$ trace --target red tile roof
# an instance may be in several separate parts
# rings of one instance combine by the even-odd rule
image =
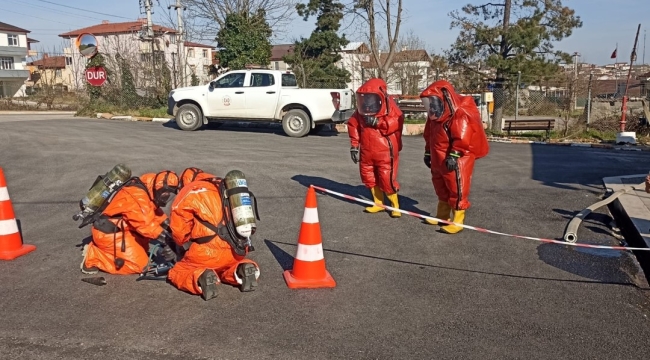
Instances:
[[[188,41],[184,41],[184,46],[189,47],[206,48],[215,49],[215,46],[202,44]]]
[[[94,35],[109,34],[119,34],[137,32],[141,30],[143,25],[146,24],[145,18],[137,21],[116,23],[111,23],[107,21],[104,21],[100,24],[80,29],[75,30],[61,34],[59,34],[59,37],[75,37],[85,33],[89,33]],[[165,32],[176,33],[177,30],[153,24],[154,32]]]
[[[27,64],[31,66],[36,66],[40,68],[51,69],[58,69],[65,68],[66,64],[65,56],[57,56],[47,57],[48,56],[36,61]]]
[[[270,61],[283,61],[283,56],[293,53],[294,48],[294,44],[284,44],[280,45],[276,45],[272,46],[271,55]]]
[[[14,32],[19,33],[30,33],[30,31],[11,25],[6,23],[0,22],[0,31]]]

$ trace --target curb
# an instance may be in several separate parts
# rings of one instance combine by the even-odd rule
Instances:
[[[540,145],[559,146],[576,147],[589,148],[606,149],[613,150],[628,151],[645,152],[650,151],[650,147],[635,147],[638,145],[618,145],[610,144],[588,143],[563,143],[545,142],[525,140],[516,139],[498,138],[488,137],[489,142],[505,143],[518,144],[535,144]]]
[[[76,115],[76,111],[0,111],[0,115]]]

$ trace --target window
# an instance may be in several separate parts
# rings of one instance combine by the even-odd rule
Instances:
[[[274,70],[279,70],[279,63],[280,62],[276,61],[274,63]]]
[[[72,57],[68,57],[64,58],[66,59],[66,66],[71,66],[73,64]]]
[[[193,48],[189,48],[188,51],[188,56],[190,57],[194,57],[195,55],[194,50]]]
[[[208,58],[208,51],[207,49],[203,49],[202,54],[203,52],[203,58]]]
[[[8,42],[8,46],[19,46],[18,39],[18,35],[11,34],[7,34]]]
[[[271,86],[275,84],[273,74],[263,73],[253,73],[251,77],[251,81],[250,86],[253,87],[266,87]]]
[[[14,61],[13,57],[0,57],[0,69],[3,70],[13,70],[14,68]]]
[[[228,88],[243,87],[246,73],[233,73],[227,75],[216,81],[216,88]]]
[[[296,78],[294,74],[288,74],[284,73],[286,74],[282,74],[281,79],[281,85],[286,87],[290,87],[297,86],[297,82]]]
[[[55,77],[57,78],[61,78],[62,76],[62,71],[61,69],[57,69],[56,71],[55,69]]]

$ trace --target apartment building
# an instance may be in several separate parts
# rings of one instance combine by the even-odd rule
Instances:
[[[6,23],[0,22],[0,97],[19,97],[25,95],[25,82],[29,81],[30,73],[26,66],[26,59],[28,55],[32,55],[30,44],[37,41],[26,37],[30,31]]]
[[[127,61],[130,65],[137,88],[144,88],[152,86],[152,79],[158,75],[153,73],[153,63],[166,62],[174,79],[173,84],[182,84],[179,54],[177,30],[153,24],[154,41],[146,37],[147,23],[146,19],[138,19],[137,21],[113,23],[106,20],[99,24],[63,33],[58,36],[69,41],[70,46],[65,49],[66,65],[72,75],[72,89],[79,89],[85,87],[86,83],[83,75],[87,59],[81,55],[74,44],[78,36],[85,33],[91,34],[96,37],[99,51],[104,56],[107,66],[119,69],[120,61]],[[209,67],[212,63],[213,50],[212,46],[189,42],[185,42],[184,50],[185,54],[185,84],[189,86],[191,82],[191,75],[195,74],[201,83],[207,81],[209,76]]]

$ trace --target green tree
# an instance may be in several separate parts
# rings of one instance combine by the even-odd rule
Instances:
[[[216,40],[220,49],[219,54],[219,58],[222,66],[229,68],[233,70],[245,68],[247,64],[268,65],[270,61],[271,53],[271,46],[269,38],[272,36],[272,30],[265,19],[265,13],[262,8],[255,13],[233,13],[226,15],[225,24],[219,31],[217,35]]]
[[[136,86],[135,88],[134,78],[128,62],[117,53],[116,58],[120,67],[121,83],[120,95],[122,104],[130,108],[136,105],[137,101],[139,97],[136,92]]]
[[[554,43],[571,35],[573,30],[582,26],[582,22],[572,9],[562,5],[562,0],[501,0],[478,5],[466,4],[461,10],[450,13],[452,19],[451,27],[460,29],[459,35],[448,54],[451,64],[462,64],[480,61],[496,70],[494,97],[495,102],[492,129],[501,132],[501,123],[505,101],[505,84],[514,83],[519,70],[524,78],[544,79],[554,75],[558,70],[557,63],[570,61],[570,55],[561,51],[554,50]]]
[[[350,74],[347,70],[337,67],[336,63],[341,60],[340,52],[342,47],[348,44],[348,40],[343,36],[336,34],[340,28],[340,23],[344,15],[344,6],[339,0],[309,0],[309,3],[296,5],[297,12],[306,22],[310,16],[317,16],[316,27],[309,37],[295,42],[294,53],[284,56],[284,61],[291,65],[299,83],[306,87],[308,83],[317,83],[326,84],[326,87],[344,87],[350,81]]]
[[[85,69],[87,69],[100,66],[104,68],[107,73],[107,83],[112,74],[106,66],[104,57],[101,53],[97,53],[97,54],[88,60]],[[92,100],[96,100],[100,98],[103,93],[102,91],[103,87],[99,87],[93,86],[87,83],[86,84],[86,89],[89,95]]]
[[[199,80],[196,74],[192,73],[191,76],[191,86],[198,86],[199,84]]]

